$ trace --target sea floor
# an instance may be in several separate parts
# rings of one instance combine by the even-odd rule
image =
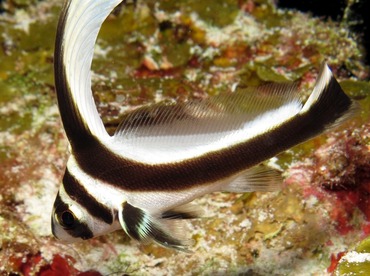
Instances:
[[[326,60],[346,93],[360,103],[362,109],[356,117],[341,126],[269,160],[268,164],[283,171],[284,180],[280,191],[265,193],[217,193],[208,195],[194,201],[205,210],[206,218],[189,221],[187,231],[194,242],[191,253],[178,252],[152,244],[143,245],[131,240],[121,231],[76,244],[63,244],[52,237],[50,226],[51,209],[62,178],[68,155],[68,145],[57,108],[53,76],[53,51],[57,20],[63,3],[57,0],[39,1],[1,1],[0,14],[0,275],[275,275],[365,275],[370,272],[370,68],[363,62],[364,50],[356,35],[349,30],[350,22],[318,18],[305,13],[277,8],[274,1],[262,0],[226,1],[142,1],[117,8],[104,24],[98,39],[93,64],[93,90],[98,109],[108,130],[112,133],[124,113],[141,105],[161,101],[181,101],[232,92],[236,87],[254,86],[268,82],[298,82],[304,98],[313,88],[321,63]]]

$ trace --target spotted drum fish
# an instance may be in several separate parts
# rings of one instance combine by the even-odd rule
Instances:
[[[91,88],[91,66],[96,39],[103,21],[122,0],[67,0],[61,13],[57,31],[55,50],[55,82],[60,113],[65,131],[70,145],[70,155],[62,182],[54,204],[52,215],[52,232],[56,238],[68,242],[84,240],[120,229],[124,230],[130,237],[141,242],[153,241],[163,246],[186,251],[190,245],[183,228],[184,220],[200,217],[202,212],[191,201],[206,194],[219,191],[234,192],[267,191],[276,190],[281,182],[280,174],[260,163],[339,124],[352,115],[358,106],[346,96],[326,64],[322,66],[315,87],[307,100],[303,103],[295,84],[272,84],[250,89],[240,89],[230,94],[172,104],[159,103],[139,108],[125,115],[112,137],[107,133],[94,103]]]

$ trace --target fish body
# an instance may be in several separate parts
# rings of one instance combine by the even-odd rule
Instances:
[[[125,115],[114,135],[110,136],[105,129],[92,97],[90,72],[95,42],[102,23],[121,0],[70,0],[65,3],[59,21],[55,49],[55,80],[59,109],[71,151],[62,183],[54,204],[52,216],[52,232],[58,239],[70,242],[91,238],[123,228],[130,237],[142,242],[152,240],[164,246],[186,251],[188,243],[181,230],[183,220],[199,217],[202,213],[196,206],[188,204],[194,199],[206,194],[218,191],[239,192],[276,190],[281,182],[280,174],[259,164],[281,152],[307,140],[338,124],[353,115],[358,105],[346,96],[326,64],[322,66],[315,86],[307,101],[303,104],[295,84],[274,84],[248,89],[239,89],[234,93],[201,100],[192,100],[182,103],[171,104],[159,103],[139,108]]]

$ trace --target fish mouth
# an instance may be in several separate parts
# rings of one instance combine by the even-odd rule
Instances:
[[[51,217],[51,230],[52,234],[54,237],[55,238],[60,241],[61,240],[58,234],[56,233],[58,232],[56,220],[55,215],[54,209]]]
[[[52,217],[51,230],[52,234],[54,237],[55,238],[58,240],[60,240],[56,233],[56,229],[55,224],[53,220],[53,219]]]

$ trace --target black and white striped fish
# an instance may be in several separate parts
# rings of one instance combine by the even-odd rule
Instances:
[[[294,85],[269,85],[203,100],[196,100],[175,104],[155,104],[140,108],[126,115],[113,136],[107,134],[92,97],[90,72],[94,45],[102,23],[121,0],[68,0],[63,8],[58,25],[55,53],[55,78],[59,109],[71,151],[62,184],[55,201],[52,217],[52,232],[59,240],[74,241],[90,238],[123,228],[130,237],[142,242],[152,240],[164,246],[182,250],[187,248],[186,239],[181,231],[182,220],[200,216],[199,209],[187,203],[205,194],[217,191],[242,192],[251,191],[270,191],[278,188],[281,181],[279,174],[272,170],[258,165],[263,161],[340,123],[354,113],[356,106],[343,92],[327,65],[323,65],[314,89],[306,102],[302,103]]]

